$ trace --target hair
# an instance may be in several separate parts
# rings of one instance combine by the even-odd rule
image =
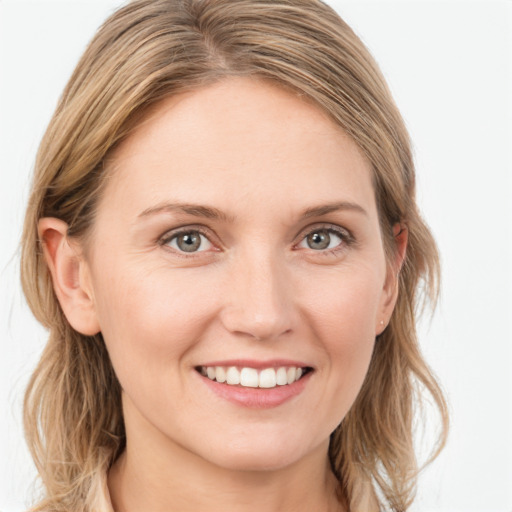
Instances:
[[[255,77],[282,86],[322,109],[351,137],[370,163],[384,246],[390,262],[396,248],[392,227],[398,222],[409,231],[406,258],[398,276],[399,294],[389,325],[377,339],[366,379],[355,402],[331,436],[329,458],[339,484],[339,498],[349,511],[391,510],[404,512],[412,502],[419,470],[414,448],[415,419],[428,393],[442,420],[430,460],[437,455],[445,443],[448,423],[447,408],[440,387],[420,353],[415,324],[426,298],[435,306],[439,281],[439,262],[435,242],[420,216],[415,200],[415,175],[411,146],[405,126],[379,69],[363,43],[333,9],[318,0],[135,0],[116,11],[96,33],[67,84],[39,148],[22,240],[22,285],[33,314],[49,331],[49,339],[27,389],[24,404],[24,421],[27,440],[45,491],[34,511],[91,511],[94,476],[107,470],[126,446],[120,388],[101,335],[85,336],[72,329],[59,306],[36,227],[41,217],[56,217],[68,223],[68,236],[84,240],[94,223],[96,205],[107,179],[106,160],[153,106],[169,96],[205,86],[231,76]]]

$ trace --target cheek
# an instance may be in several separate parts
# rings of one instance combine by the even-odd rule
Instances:
[[[97,308],[102,333],[115,369],[120,379],[123,374],[138,374],[142,371],[154,378],[163,373],[154,370],[164,368],[166,373],[176,371],[176,366],[187,354],[199,340],[214,311],[214,305],[210,300],[211,294],[205,293],[205,283],[190,276],[185,272],[164,272],[152,270],[139,271],[131,266],[124,271],[120,265],[107,276],[98,280]],[[129,279],[122,278],[129,274]]]
[[[187,394],[187,375],[192,365],[189,354],[193,353],[194,347],[200,342],[208,328],[214,306],[200,281],[191,278],[186,272],[138,271],[131,270],[129,280],[120,278],[123,273],[118,271],[118,278],[110,281],[110,286],[102,286],[100,307],[106,314],[101,316],[100,325],[114,370],[128,400],[144,418],[164,431],[172,428],[175,435],[187,428],[185,423],[173,420],[182,417],[180,412],[184,402],[195,399]]]
[[[332,344],[332,350],[344,347],[356,349],[360,342],[369,339],[373,340],[375,336],[375,324],[380,308],[382,298],[384,277],[378,268],[364,267],[358,271],[349,268],[344,271],[325,276],[322,280],[317,280],[316,289],[310,291],[309,296],[305,301],[308,305],[306,309],[310,311],[315,327],[325,333],[322,337]]]
[[[375,340],[375,323],[378,315],[382,289],[380,274],[369,271],[360,273],[350,272],[331,280],[329,286],[324,286],[324,293],[315,295],[316,302],[311,302],[310,313],[310,325],[315,326],[314,339],[318,340],[319,347],[328,357],[326,386],[324,397],[330,397],[330,404],[334,412],[332,427],[335,428],[354,402],[365,378],[373,351]]]

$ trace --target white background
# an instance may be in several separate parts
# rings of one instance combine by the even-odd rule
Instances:
[[[422,326],[422,346],[446,391],[452,412],[452,428],[449,443],[443,455],[422,474],[415,511],[512,512],[512,72],[512,3],[505,1],[407,0],[397,1],[330,1],[370,48],[388,80],[414,141],[419,183],[419,201],[440,245],[444,272],[443,300],[430,326]],[[30,176],[37,146],[60,93],[87,41],[106,16],[122,2],[118,0],[79,1],[75,0],[47,1],[0,0],[0,413],[0,512],[21,512],[28,502],[35,474],[22,438],[21,415],[22,392],[45,341],[45,332],[34,322],[21,296],[18,275],[18,243]]]

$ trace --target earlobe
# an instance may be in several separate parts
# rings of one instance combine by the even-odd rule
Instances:
[[[80,252],[76,243],[71,242],[67,236],[68,225],[63,221],[56,218],[47,217],[39,220],[38,230],[46,262],[52,276],[53,286],[62,309],[70,325],[77,331],[85,335],[94,335],[100,331],[95,309],[92,291],[88,277],[88,267]]]
[[[395,255],[394,259],[388,266],[386,281],[383,292],[383,299],[381,305],[380,317],[377,320],[376,331],[376,335],[381,334],[387,326],[398,297],[399,279],[400,272],[405,260],[408,240],[408,230],[405,224],[398,223],[393,226],[393,232],[395,247]]]

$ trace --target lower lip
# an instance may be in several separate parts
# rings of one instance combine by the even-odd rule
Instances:
[[[283,404],[297,396],[303,391],[313,372],[309,372],[297,381],[289,385],[277,386],[273,388],[257,388],[234,386],[223,383],[219,383],[197,373],[204,383],[216,394],[222,398],[230,402],[240,406],[256,409],[262,409],[273,408]]]

